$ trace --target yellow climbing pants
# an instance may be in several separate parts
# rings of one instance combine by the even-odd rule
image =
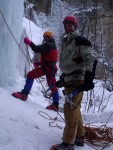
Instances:
[[[74,143],[76,136],[80,137],[84,136],[84,130],[82,118],[80,109],[81,105],[81,101],[83,96],[83,92],[80,92],[80,93],[74,96],[73,96],[72,100],[72,104],[68,103],[67,100],[65,100],[64,109],[65,126],[64,128],[63,135],[63,141],[69,144],[74,144]],[[70,84],[75,84],[73,85],[78,87],[84,82],[80,80],[78,81],[71,82],[71,81],[66,83],[67,85]],[[67,86],[65,88],[65,94],[70,94],[74,90],[73,86],[72,88]]]

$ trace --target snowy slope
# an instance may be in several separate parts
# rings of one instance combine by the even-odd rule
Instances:
[[[44,149],[49,150],[51,146],[57,143],[61,143],[62,141],[62,135],[64,124],[65,126],[63,119],[62,121],[61,115],[63,118],[63,113],[58,113],[61,114],[57,116],[57,113],[53,111],[46,110],[45,108],[48,103],[49,100],[44,97],[43,96],[41,92],[42,89],[40,85],[41,84],[35,83],[27,101],[25,102],[22,101],[11,96],[11,94],[13,91],[21,89],[25,81],[20,79],[18,81],[18,86],[12,87],[8,87],[7,92],[6,90],[1,88],[0,91],[0,150],[46,150]],[[98,126],[102,125],[106,122],[106,118],[111,112],[106,113],[102,114],[89,114],[83,113],[84,124],[85,123],[92,123]],[[49,123],[54,121],[52,120],[48,120],[51,118],[55,118],[56,116],[63,122],[57,121],[56,121],[50,125],[55,126],[56,126],[57,123],[63,129],[59,129],[58,127],[51,127],[50,128]],[[75,150],[91,150],[95,149],[91,147],[86,144],[83,148],[75,146]],[[113,120],[111,120],[108,125],[112,127],[113,127]],[[106,149],[108,150],[112,150],[113,146],[110,147]],[[97,150],[101,150],[101,148],[97,148]]]

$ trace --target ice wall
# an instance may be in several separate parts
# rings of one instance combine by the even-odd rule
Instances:
[[[22,37],[23,27],[23,11],[24,9],[23,0],[0,0],[0,85],[2,85],[3,86],[8,84],[12,85],[14,81],[15,77],[17,77],[19,74],[18,63],[18,59],[21,59],[21,64],[24,65],[24,63],[22,59],[18,57],[20,52],[20,49],[19,49],[17,44],[14,39],[11,35],[6,25],[7,23],[12,33],[15,37],[19,44]],[[5,18],[6,22],[5,24],[5,22],[4,20]]]

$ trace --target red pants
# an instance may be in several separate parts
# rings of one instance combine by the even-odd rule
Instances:
[[[28,71],[27,77],[33,79],[39,78],[45,75],[46,75],[46,79],[49,87],[55,84],[56,82],[56,80],[55,75],[57,71],[57,67],[56,64],[51,64],[53,63],[45,65],[44,65],[36,68],[29,72]],[[55,87],[54,87],[50,90],[53,92],[54,92],[58,89]]]

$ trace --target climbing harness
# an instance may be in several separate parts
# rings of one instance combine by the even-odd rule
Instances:
[[[71,103],[73,96],[74,96],[80,93],[79,91],[75,91],[70,94],[66,95],[65,94],[65,98],[67,102]]]

